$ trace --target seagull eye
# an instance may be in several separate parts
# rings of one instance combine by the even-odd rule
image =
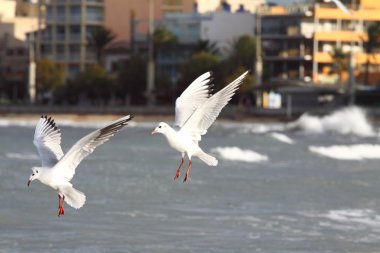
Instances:
[[[32,176],[36,175],[34,174],[33,172]]]
[[[161,126],[158,127],[161,128]]]

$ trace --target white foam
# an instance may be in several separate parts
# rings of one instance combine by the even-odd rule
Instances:
[[[355,135],[363,137],[371,137],[376,135],[375,130],[366,117],[366,114],[364,110],[360,108],[355,106],[350,106],[352,107],[347,107],[340,110],[336,111],[329,115],[321,117],[316,116],[312,116],[307,114],[302,115],[298,120],[288,125],[290,129],[294,128],[298,128],[308,132],[318,133],[331,132],[342,134],[348,134]]]
[[[371,226],[380,226],[380,217],[374,210],[368,209],[343,209],[341,210],[331,210],[326,214],[325,214],[321,216],[331,220],[340,222],[345,223],[357,223],[366,225]]]
[[[28,154],[18,153],[6,153],[6,157],[10,159],[28,160],[39,160],[39,159],[38,155],[34,154],[26,153]]]
[[[337,145],[326,147],[309,146],[310,151],[321,155],[335,159],[342,160],[353,160],[376,159],[380,159],[380,145],[368,144],[357,144],[353,145],[346,146],[342,145]]]
[[[224,159],[229,160],[239,161],[250,162],[258,162],[267,161],[268,157],[265,155],[260,154],[255,152],[251,150],[247,150],[241,149],[237,147],[218,147],[211,150],[211,151],[218,154],[218,155]]]
[[[281,142],[289,144],[294,144],[294,141],[290,138],[284,134],[275,132],[274,132],[270,134],[271,137]]]

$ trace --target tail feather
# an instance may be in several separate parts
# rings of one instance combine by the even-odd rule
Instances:
[[[204,162],[208,165],[211,166],[217,166],[218,162],[218,160],[214,157],[202,151],[199,152],[195,154],[198,157]]]
[[[72,207],[78,209],[82,207],[85,203],[86,199],[86,196],[81,192],[77,190],[72,187],[67,187],[63,193],[65,197],[65,202]]]

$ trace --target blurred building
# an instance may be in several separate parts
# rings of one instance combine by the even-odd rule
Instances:
[[[274,6],[261,8],[261,21],[262,45],[264,53],[263,61],[265,68],[264,75],[270,79],[301,80],[318,84],[334,84],[338,82],[338,75],[333,70],[334,61],[332,55],[334,48],[339,48],[346,53],[352,53],[356,64],[355,75],[362,71],[368,59],[373,69],[379,69],[380,63],[380,52],[369,55],[365,54],[365,45],[368,39],[367,28],[371,23],[380,21],[380,0],[346,0],[345,4],[353,15],[349,15],[336,7],[332,2],[317,1],[312,4],[297,4],[289,6]],[[349,75],[347,69],[342,76],[342,83],[347,82]]]
[[[4,0],[0,0],[0,96],[15,99],[22,99],[26,98],[26,83],[27,79],[29,58],[28,49],[28,45],[26,42],[26,33],[36,30],[38,21],[37,18],[37,5],[23,1]]]
[[[40,31],[37,36],[40,46],[40,57],[50,59],[55,62],[65,66],[68,76],[73,76],[88,65],[96,62],[96,57],[95,50],[89,44],[89,38],[94,31],[104,25],[104,0],[41,0],[40,3],[40,23],[44,23],[45,29]]]
[[[255,13],[258,6],[263,5],[266,1],[264,0],[196,0],[197,4],[197,11],[200,13],[205,13],[210,12],[227,10],[231,12],[247,11],[248,12]]]

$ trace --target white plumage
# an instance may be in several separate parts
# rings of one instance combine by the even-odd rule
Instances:
[[[123,128],[133,118],[129,115],[119,119],[105,127],[94,131],[76,142],[68,152],[64,156],[61,146],[61,134],[53,119],[41,116],[36,128],[33,142],[39,153],[42,163],[42,167],[33,167],[32,170],[33,171],[28,181],[28,186],[33,180],[37,179],[42,183],[52,188],[58,192],[59,204],[58,216],[64,215],[64,201],[71,206],[78,209],[83,206],[86,200],[86,196],[81,192],[73,188],[70,182],[75,173],[75,169],[84,158],[93,152],[95,148],[108,140],[118,131]]]
[[[196,156],[210,166],[216,166],[218,162],[215,158],[207,154],[199,147],[198,143],[201,139],[201,136],[204,135],[220,113],[224,106],[229,102],[248,72],[244,73],[236,79],[214,95],[210,96],[211,89],[210,80],[211,74],[208,72],[195,79],[176,101],[175,116],[175,127],[180,130],[175,130],[166,123],[162,122],[153,130],[152,134],[161,133],[165,136],[170,146],[180,152],[182,156],[182,160],[174,179],[178,179],[184,160],[185,152],[189,159],[189,163],[184,180],[187,181],[189,172],[192,164],[191,157]]]

